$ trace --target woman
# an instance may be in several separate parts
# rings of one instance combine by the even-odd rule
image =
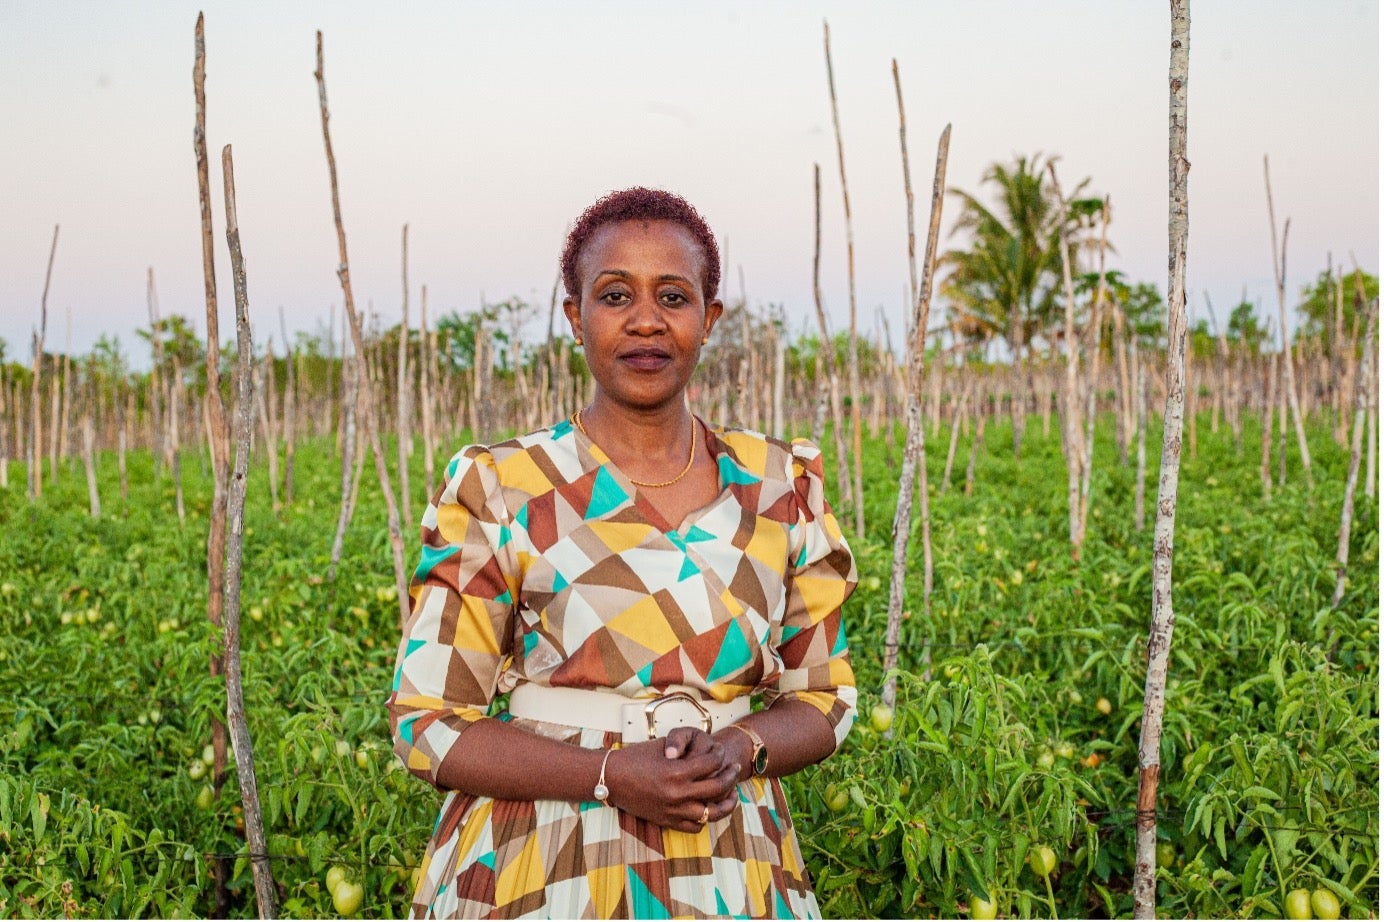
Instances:
[[[692,206],[672,193],[634,188],[598,200],[574,225],[563,256],[564,310],[596,383],[594,400],[567,421],[493,446],[467,446],[448,463],[447,482],[422,520],[423,547],[389,704],[398,754],[412,772],[447,793],[411,906],[415,917],[813,917],[818,914],[778,779],[833,753],[854,717],[855,691],[839,609],[855,585],[855,565],[823,496],[820,453],[811,444],[710,427],[689,413],[684,392],[721,310],[716,240]],[[486,717],[497,694],[511,693],[508,708]],[[751,714],[752,694],[766,706]]]

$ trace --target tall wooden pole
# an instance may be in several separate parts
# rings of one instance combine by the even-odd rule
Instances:
[[[1264,169],[1273,251],[1273,260],[1285,363],[1284,370],[1287,401],[1291,412],[1302,465],[1309,492],[1313,491],[1314,481],[1311,469],[1311,460],[1306,438],[1301,409],[1296,383],[1295,370],[1288,330],[1286,307],[1286,257],[1289,222],[1285,220],[1281,252],[1279,247],[1269,175],[1269,161],[1266,153],[1264,157]]]
[[[829,334],[820,286],[821,240],[821,185],[819,165],[814,164],[814,228],[813,290],[815,310],[821,339],[819,351],[829,383],[828,395],[832,420],[837,480],[837,503],[842,504],[850,502],[849,462],[846,454],[843,418],[838,372],[836,365],[834,343]]]
[[[1068,475],[1068,503],[1069,539],[1073,558],[1079,557],[1084,540],[1084,523],[1082,515],[1080,490],[1082,474],[1085,463],[1081,438],[1081,409],[1078,393],[1078,366],[1077,339],[1075,329],[1075,301],[1068,234],[1067,203],[1062,197],[1053,162],[1048,161],[1048,170],[1058,199],[1060,212],[1059,249],[1061,258],[1064,298],[1064,334],[1065,372],[1063,395],[1063,443]]]
[[[1133,885],[1135,918],[1154,919],[1155,911],[1157,796],[1166,683],[1174,620],[1172,592],[1173,541],[1181,451],[1186,349],[1186,300],[1185,277],[1189,216],[1187,182],[1187,87],[1189,72],[1190,0],[1170,0],[1171,18],[1169,133],[1169,295],[1168,357],[1166,370],[1167,392],[1159,486],[1155,515],[1152,566],[1152,615],[1147,647],[1147,667],[1139,752],[1140,769],[1136,816],[1136,856]]]
[[[1355,415],[1351,443],[1351,452],[1348,468],[1338,536],[1336,583],[1331,602],[1333,608],[1339,605],[1344,596],[1350,537],[1368,406],[1371,375],[1373,363],[1373,343],[1376,326],[1376,313],[1373,303],[1368,310],[1362,362],[1355,397]]]
[[[849,318],[847,372],[851,411],[853,466],[853,501],[855,533],[863,538],[865,527],[862,464],[862,440],[860,406],[861,391],[857,336],[857,313],[854,262],[854,248],[851,209],[844,160],[844,149],[831,60],[829,25],[824,21],[824,39],[829,91],[842,189],[847,251]]]
[[[881,698],[885,706],[894,707],[897,684],[892,671],[897,664],[914,488],[920,493],[922,539],[924,563],[923,616],[924,630],[930,632],[932,574],[930,516],[922,395],[927,332],[951,129],[948,123],[939,138],[931,202],[930,219],[921,284],[910,287],[916,297],[907,344],[906,414],[907,430],[903,459],[900,467],[898,499],[893,522],[893,556],[883,662],[885,677]],[[907,149],[905,111],[896,61],[892,68],[900,119],[900,141],[904,175],[909,245],[910,280],[915,279],[913,252],[913,199]],[[922,658],[926,669],[929,658],[925,645]]]
[[[245,828],[260,919],[271,919],[277,915],[277,895],[269,859],[257,787],[252,744],[246,720],[240,661],[240,599],[245,506],[253,407],[253,353],[248,312],[248,298],[245,267],[239,238],[231,145],[226,145],[221,152],[225,201],[226,235],[230,253],[236,313],[237,355],[236,453],[228,500],[229,531],[226,560],[226,592],[224,650],[226,667],[227,715],[236,762]]]
[[[402,231],[402,313],[396,363],[396,427],[401,509],[404,520],[412,522],[410,481],[408,464],[411,444],[408,353],[408,303],[409,295],[408,272],[408,224],[404,223]]]
[[[329,171],[333,210],[340,260],[337,274],[341,284],[358,366],[357,382],[361,392],[366,435],[369,440],[381,489],[386,503],[389,535],[396,580],[396,589],[401,625],[408,615],[409,606],[403,544],[397,503],[388,472],[376,417],[376,408],[370,380],[366,368],[366,353],[360,318],[355,306],[350,280],[346,240],[341,214],[335,161],[329,131],[329,113],[325,87],[322,36],[320,30],[316,35],[316,79],[318,86],[321,123]]]
[[[31,413],[30,448],[30,460],[28,472],[29,499],[33,501],[41,498],[42,488],[41,454],[42,434],[42,416],[40,406],[40,384],[46,335],[47,303],[56,248],[60,226],[55,224],[40,305],[41,310],[40,325],[34,336],[30,407]]]
[[[203,16],[199,13],[195,29],[195,59],[193,75],[196,114],[193,140],[199,193],[201,244],[207,326],[206,365],[207,384],[206,417],[212,466],[213,493],[207,544],[208,589],[207,612],[212,632],[219,632],[223,622],[226,531],[227,483],[229,472],[229,432],[221,393],[218,312],[214,259],[214,246],[205,123],[205,49]],[[214,715],[211,720],[213,754],[213,789],[218,799],[226,778],[226,726]],[[231,874],[230,862],[219,858],[213,865],[217,916],[226,918],[230,910],[227,885]],[[209,671],[212,678],[222,674],[222,656],[213,651],[209,655]]]

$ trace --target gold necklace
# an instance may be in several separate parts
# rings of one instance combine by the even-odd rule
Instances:
[[[639,481],[627,476],[631,483],[637,486],[647,488],[663,488],[675,484],[685,477],[692,468],[694,463],[697,443],[697,429],[695,417],[692,418],[691,448],[685,468],[676,477],[660,483],[648,483]],[[592,439],[584,427],[581,420],[581,412],[580,408],[571,418],[578,430],[589,439]]]

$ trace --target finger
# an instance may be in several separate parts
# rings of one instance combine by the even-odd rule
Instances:
[[[738,805],[739,801],[738,793],[733,792],[725,798],[711,806],[710,811],[710,821],[717,821],[725,818],[732,814]]]
[[[672,730],[665,739],[665,757],[669,759],[678,759],[690,754],[693,750],[697,731],[693,728],[687,727],[679,727]]]

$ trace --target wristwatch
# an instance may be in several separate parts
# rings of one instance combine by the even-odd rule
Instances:
[[[768,769],[768,753],[762,738],[750,727],[738,723],[734,723],[729,726],[744,733],[752,741],[752,751],[751,766],[753,776],[764,776]]]

